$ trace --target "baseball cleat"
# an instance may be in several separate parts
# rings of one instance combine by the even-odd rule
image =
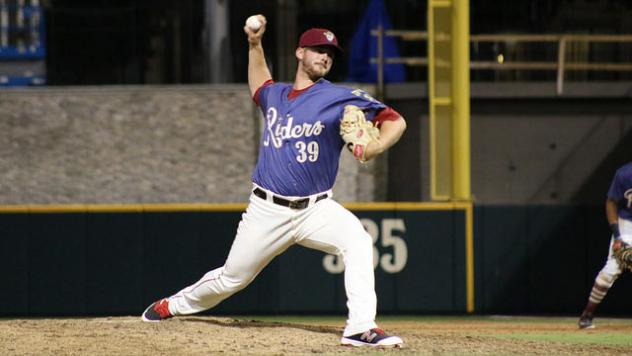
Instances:
[[[403,346],[403,341],[400,337],[387,335],[381,328],[374,328],[364,332],[349,336],[343,336],[341,339],[341,344],[347,346],[359,346],[381,347],[386,348],[391,347],[395,348]]]
[[[168,307],[169,303],[167,297],[151,304],[142,314],[142,320],[146,322],[159,322],[162,320],[167,319],[173,317],[173,316],[170,312]]]
[[[590,329],[595,328],[594,324],[593,323],[593,318],[592,316],[582,315],[579,320],[578,325],[579,329]]]

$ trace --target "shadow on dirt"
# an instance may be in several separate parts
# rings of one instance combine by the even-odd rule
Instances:
[[[308,325],[304,324],[281,322],[275,322],[255,320],[242,320],[229,318],[221,319],[215,319],[204,317],[179,317],[180,320],[187,321],[211,324],[220,326],[244,328],[290,328],[321,333],[326,333],[338,335],[342,334],[342,328],[329,326]]]

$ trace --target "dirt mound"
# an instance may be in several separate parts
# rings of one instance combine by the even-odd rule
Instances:
[[[374,354],[375,350],[338,346],[344,321],[337,322],[294,323],[202,317],[180,317],[153,324],[141,322],[139,317],[80,318],[60,319],[0,319],[0,347],[5,355],[112,355],[205,355],[214,354],[233,355],[237,354],[266,355],[359,354]],[[627,347],[603,346],[572,343],[529,341],[495,337],[490,334],[505,334],[509,336],[519,333],[568,331],[577,333],[575,323],[545,322],[512,323],[475,320],[465,321],[456,319],[444,321],[388,321],[379,323],[387,331],[401,336],[407,342],[403,349],[380,350],[379,355],[468,354],[503,354],[526,355],[576,354],[618,354],[630,352]],[[632,326],[628,324],[611,326],[618,332],[632,332]]]

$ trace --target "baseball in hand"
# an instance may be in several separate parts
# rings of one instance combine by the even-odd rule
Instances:
[[[251,30],[256,31],[260,28],[262,24],[261,22],[256,15],[252,15],[254,16],[250,16],[246,21],[246,26],[248,26]]]

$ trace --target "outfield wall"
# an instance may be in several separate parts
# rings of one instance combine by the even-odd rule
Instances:
[[[0,278],[0,316],[108,315],[139,314],[147,304],[194,282],[207,271],[222,264],[231,244],[243,207],[239,205],[213,206],[201,205],[196,207],[158,206],[68,206],[58,211],[40,207],[4,208],[0,214]],[[607,252],[608,225],[596,218],[602,207],[480,206],[474,209],[473,270],[474,313],[503,314],[579,313],[585,302],[594,278]],[[426,203],[406,206],[354,204],[350,207],[360,218],[375,240],[375,268],[379,311],[383,313],[464,313],[468,311],[468,281],[466,209],[436,209]],[[342,267],[336,258],[297,245],[274,260],[251,285],[212,310],[216,314],[257,313],[346,313]],[[627,298],[632,290],[632,284],[626,274],[614,287],[600,311],[605,314],[631,314]]]
[[[11,272],[1,274],[0,315],[51,315],[138,314],[151,301],[173,293],[194,282],[208,270],[222,265],[230,247],[243,207],[235,206],[223,211],[211,206],[203,206],[197,212],[186,209],[178,212],[139,208],[126,211],[90,211],[77,207],[61,212],[36,210],[0,214],[0,269]],[[380,310],[387,312],[428,312],[465,311],[466,306],[464,214],[462,210],[430,210],[419,208],[375,210],[374,206],[367,209],[356,207],[355,211],[375,240],[375,265]],[[295,246],[272,262],[254,283],[215,309],[213,313],[293,313],[297,312],[344,313],[346,309],[341,262],[333,256]]]

